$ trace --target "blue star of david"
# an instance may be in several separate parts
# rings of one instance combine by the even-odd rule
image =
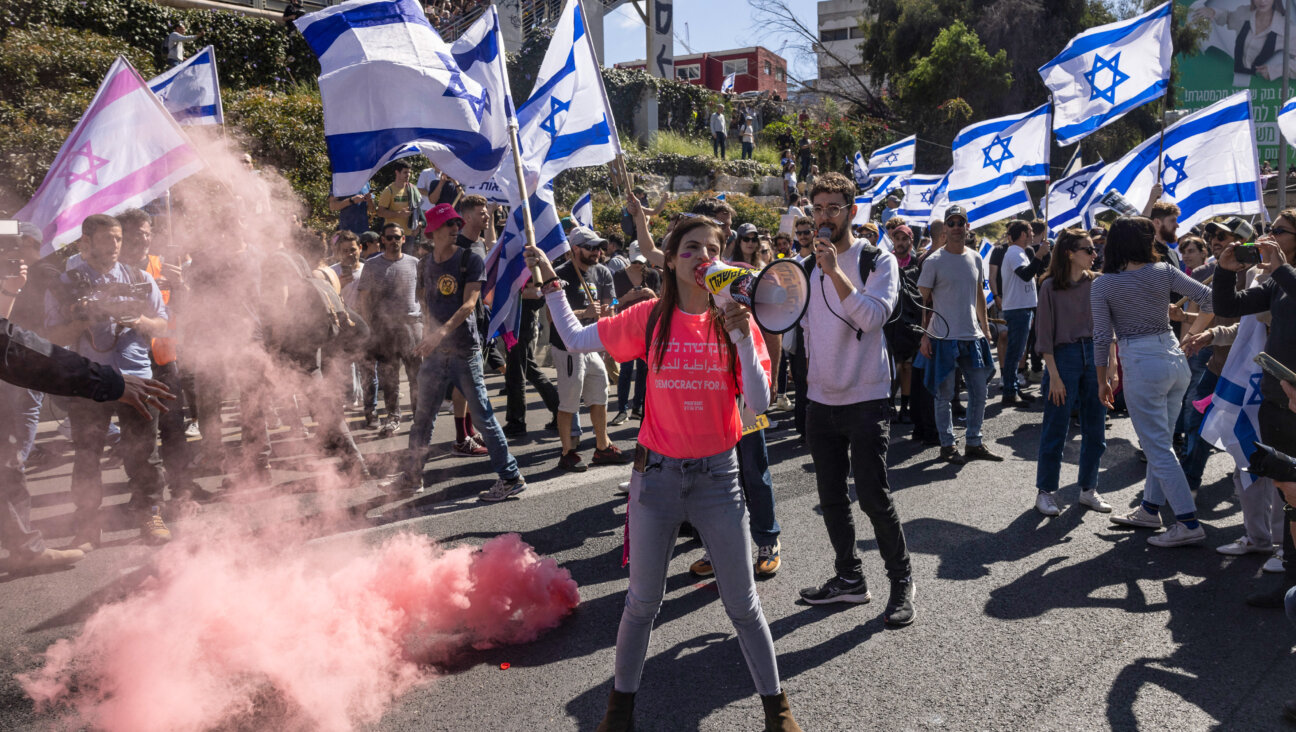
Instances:
[[[997,172],[1001,172],[1002,166],[1004,162],[1015,157],[1009,149],[1009,144],[1013,136],[1002,138],[997,134],[987,147],[982,149],[984,156],[983,168],[993,166]],[[992,151],[996,148],[1001,148],[1001,153],[997,158],[992,156]]]
[[[1083,179],[1074,181],[1068,188],[1063,189],[1069,196],[1069,200],[1074,200],[1082,193],[1087,185],[1088,181]]]
[[[1100,54],[1095,54],[1091,70],[1083,74],[1091,89],[1090,101],[1100,98],[1111,104],[1116,104],[1115,91],[1118,86],[1128,80],[1130,76],[1119,69],[1120,53],[1118,52],[1110,59],[1104,59]],[[1097,76],[1101,70],[1108,70],[1111,74],[1110,84],[1104,88],[1100,88],[1097,81]]]
[[[926,204],[932,204],[936,191],[935,187],[924,191],[920,195],[921,203]]]
[[[1263,398],[1261,391],[1262,372],[1258,372],[1249,376],[1251,397],[1247,401],[1247,406],[1262,404]]]
[[[893,163],[898,161],[899,155],[898,153],[893,151],[888,154],[883,160],[884,163]]]
[[[1165,158],[1161,176],[1161,181],[1164,193],[1172,197],[1176,195],[1177,186],[1187,180],[1188,176],[1184,169],[1186,162],[1187,155],[1177,158],[1173,158],[1168,155]],[[1173,171],[1176,178],[1172,181],[1167,180],[1167,175]]]
[[[571,100],[563,101],[559,99],[555,96],[550,98],[551,108],[550,114],[541,122],[540,127],[549,134],[551,138],[557,136],[557,115],[561,112],[565,112],[569,110],[571,105]]]
[[[483,87],[480,96],[474,96],[465,87],[462,80],[462,75],[458,70],[458,66],[452,57],[446,54],[438,53],[446,68],[450,72],[451,77],[443,96],[462,99],[468,103],[479,125],[484,115],[490,113],[491,104],[488,90]]]

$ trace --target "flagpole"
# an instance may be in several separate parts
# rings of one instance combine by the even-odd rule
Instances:
[[[1050,191],[1052,180],[1051,163],[1052,131],[1052,125],[1054,102],[1053,95],[1050,93],[1050,106],[1047,125],[1045,153],[1045,170],[1046,174],[1044,194],[1043,211],[1043,217],[1047,233],[1049,217],[1049,209]]]
[[[1278,107],[1286,103],[1289,95],[1289,86],[1288,77],[1290,53],[1286,50],[1291,48],[1290,43],[1290,4],[1289,0],[1283,0],[1284,44],[1282,75],[1282,97]],[[1290,143],[1282,134],[1279,127],[1280,158],[1279,179],[1277,187],[1278,196],[1277,201],[1279,211],[1285,210],[1287,199],[1287,177],[1289,164],[1288,153],[1288,147]],[[1263,203],[1263,191],[1261,195],[1262,209],[1267,210]]]
[[[496,55],[496,62],[500,67],[502,80],[505,90],[506,98],[505,102],[508,115],[507,126],[510,145],[522,208],[525,241],[527,246],[535,246],[536,242],[532,215],[529,203],[529,192],[526,185],[524,169],[520,151],[519,126],[512,100],[510,84],[506,69],[503,65],[505,47],[499,22],[496,14],[494,31],[499,51]],[[543,283],[538,263],[529,268],[532,280],[538,286]]]
[[[608,98],[602,75],[602,67],[599,61],[600,57],[593,45],[592,34],[588,32],[589,25],[588,16],[582,0],[575,0],[579,9],[586,29],[584,35],[592,57],[599,71],[597,75],[606,117],[609,125],[613,145],[616,151],[615,159],[617,172],[621,175],[626,194],[630,194],[633,190],[632,178],[626,165],[623,150],[621,146],[614,116],[608,105]]]

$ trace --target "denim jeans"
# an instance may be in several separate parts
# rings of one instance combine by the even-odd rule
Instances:
[[[747,513],[739,480],[738,457],[733,449],[701,459],[677,459],[650,452],[643,473],[632,473],[628,511],[630,551],[629,586],[617,636],[614,689],[627,693],[638,692],[653,623],[663,600],[668,569],[681,523],[687,521],[696,528],[711,558],[721,601],[737,633],[739,644],[759,694],[778,695],[780,688],[773,642],[755,586]]]
[[[630,410],[641,410],[643,406],[644,395],[646,388],[646,379],[648,371],[646,363],[642,358],[632,361],[619,364],[620,368],[617,385],[618,411],[623,412]],[[631,391],[633,385],[633,396]]]
[[[1206,364],[1210,359],[1214,349],[1204,348],[1188,360],[1190,371],[1190,382],[1182,403],[1182,407],[1176,424],[1175,431],[1175,436],[1185,436],[1185,455],[1190,448],[1186,437],[1192,416],[1196,411],[1192,404],[1196,398],[1197,387],[1207,372]],[[1201,419],[1198,419],[1198,433]]]
[[[993,373],[993,366],[978,368],[973,367],[971,359],[962,355],[958,360],[958,369],[951,371],[940,385],[935,401],[936,420],[942,447],[949,447],[955,444],[951,403],[956,395],[956,380],[959,369],[964,375],[968,392],[968,403],[966,407],[966,426],[965,439],[968,446],[982,445],[982,429],[988,386],[987,381]]]
[[[781,532],[775,513],[775,502],[764,430],[759,430],[742,437],[737,447],[740,461],[740,480],[750,515],[750,534],[757,546],[771,546],[776,543]]]
[[[1219,377],[1207,369],[1194,389],[1190,389],[1188,400],[1190,404],[1185,421],[1185,448],[1182,463],[1190,488],[1195,490],[1200,487],[1203,473],[1212,451],[1212,446],[1200,437],[1200,430],[1204,415],[1191,406],[1191,402],[1199,400],[1214,393]]]
[[[753,159],[754,144],[751,142],[743,141],[741,144],[742,159]]]
[[[1079,412],[1082,440],[1077,482],[1082,491],[1096,489],[1101,457],[1105,451],[1105,407],[1099,399],[1092,338],[1055,346],[1052,354],[1059,376],[1066,390],[1064,405],[1056,405],[1048,396],[1054,374],[1046,370],[1041,387],[1044,411],[1037,461],[1037,490],[1051,493],[1057,490],[1062,457],[1070,426],[1070,416],[1074,408]]]
[[[25,450],[32,444],[25,439],[28,432],[26,408],[34,401],[31,394],[42,395],[7,383],[0,383],[0,547],[8,550],[11,556],[38,554],[45,549],[40,532],[32,527],[30,519],[31,499],[24,473]],[[35,400],[38,410],[40,401]]]
[[[911,564],[900,520],[890,493],[886,464],[889,435],[890,412],[887,400],[874,400],[847,405],[828,405],[810,401],[807,412],[807,441],[810,447],[824,522],[835,554],[835,571],[844,578],[862,578],[862,563],[856,551],[856,536],[847,483],[853,459],[855,466],[855,486],[860,507],[870,519],[889,578],[894,581],[911,576]]]
[[[418,406],[409,435],[408,451],[404,472],[407,479],[421,482],[422,472],[435,421],[449,387],[457,387],[464,396],[475,426],[483,437],[488,450],[492,469],[503,479],[511,480],[520,476],[516,460],[509,451],[502,429],[495,417],[485,388],[480,349],[473,348],[466,352],[448,348],[439,348],[423,360],[419,370],[417,384],[419,391]]]
[[[1025,352],[1031,329],[1034,311],[1031,307],[1003,311],[1003,315],[1008,325],[1008,333],[1007,344],[1004,358],[1005,362],[1002,366],[1002,392],[1006,397],[1021,393],[1017,375],[1018,366]]]
[[[1172,333],[1168,332],[1122,340],[1119,351],[1122,363],[1126,404],[1141,447],[1147,459],[1147,473],[1143,500],[1158,506],[1168,502],[1176,515],[1195,512],[1195,503],[1182,467],[1173,449],[1172,440],[1173,431],[1190,378],[1189,366]]]

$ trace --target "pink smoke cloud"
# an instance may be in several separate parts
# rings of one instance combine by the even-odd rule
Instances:
[[[275,717],[274,727],[339,731],[378,721],[393,699],[434,675],[434,667],[466,649],[529,642],[556,625],[580,603],[576,583],[552,559],[540,557],[515,534],[499,536],[480,547],[442,548],[425,537],[402,533],[374,548],[343,541],[319,552],[290,547],[276,554],[259,542],[178,542],[158,556],[158,577],[140,593],[96,611],[76,638],[58,641],[46,651],[44,668],[17,678],[41,711],[68,711],[79,723],[110,732],[197,731],[247,720]]]

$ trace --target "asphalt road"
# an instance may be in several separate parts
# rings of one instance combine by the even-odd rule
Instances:
[[[1063,515],[1049,520],[1033,511],[1034,461],[1041,412],[990,407],[986,441],[1008,461],[951,467],[906,438],[908,426],[893,428],[890,477],[914,561],[918,619],[909,629],[885,629],[880,617],[888,590],[868,521],[858,512],[859,544],[875,600],[864,606],[811,607],[797,602],[798,589],[826,580],[833,563],[819,515],[812,463],[789,429],[769,432],[783,555],[782,571],[759,586],[792,709],[806,730],[909,729],[1283,729],[1280,704],[1296,694],[1291,628],[1281,612],[1248,608],[1242,597],[1265,581],[1259,556],[1225,557],[1211,550],[1243,533],[1226,455],[1213,456],[1197,504],[1207,531],[1207,548],[1156,549],[1144,543],[1148,532],[1115,527],[1105,517],[1074,506],[1076,486],[1062,489]],[[594,730],[611,686],[615,636],[627,581],[620,563],[624,500],[613,493],[627,470],[608,466],[577,475],[557,473],[558,438],[538,429],[547,419],[532,404],[532,436],[513,445],[530,486],[519,498],[499,504],[478,504],[476,494],[494,480],[486,460],[440,456],[428,464],[436,490],[396,504],[383,500],[374,482],[349,490],[353,530],[374,543],[401,530],[425,534],[447,543],[479,544],[503,532],[519,532],[524,540],[568,569],[581,588],[582,605],[558,628],[527,645],[464,652],[454,664],[396,700],[376,730]],[[637,730],[759,730],[760,705],[713,583],[692,578],[686,567],[702,552],[697,541],[680,539],[637,702]],[[148,575],[156,549],[140,545],[126,523],[76,568],[39,576],[0,575],[0,730],[55,728],[59,717],[35,714],[12,674],[37,667],[39,652],[58,639],[72,636],[98,605],[133,591]],[[32,478],[36,524],[59,545],[68,537],[70,449],[46,424],[40,438],[59,458]],[[1129,421],[1114,422],[1099,488],[1119,510],[1136,502],[1145,468],[1135,457]],[[274,475],[285,493],[255,500],[301,500],[313,466],[300,458],[301,445],[278,433]],[[403,434],[387,441],[362,432],[364,452],[391,459],[404,443]],[[111,505],[125,500],[124,476],[119,468],[106,474]],[[226,506],[219,501],[172,525],[177,532]],[[1080,439],[1073,434],[1062,484],[1073,480]],[[631,446],[636,422],[612,431],[620,446]],[[443,414],[432,442],[448,443],[452,421]],[[490,378],[492,395],[503,382]],[[200,480],[215,488],[218,476]]]

